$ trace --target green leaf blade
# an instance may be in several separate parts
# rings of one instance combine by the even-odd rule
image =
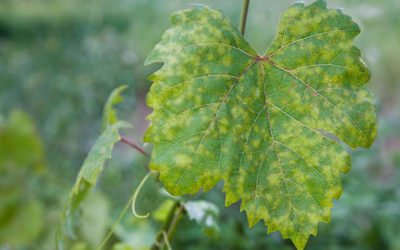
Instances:
[[[56,239],[58,249],[68,249],[69,240],[73,240],[76,238],[74,220],[78,217],[78,213],[81,203],[86,197],[91,188],[96,185],[96,182],[106,160],[110,159],[114,145],[120,140],[119,129],[131,127],[127,122],[119,121],[108,126],[100,136],[93,146],[85,160],[81,169],[78,174],[77,178],[71,192],[70,193],[64,210],[60,218],[59,225],[57,230]]]
[[[206,192],[223,179],[227,206],[241,199],[241,210],[246,210],[250,226],[263,219],[268,227],[268,232],[279,230],[284,238],[290,238],[300,250],[304,247],[310,234],[316,234],[318,222],[329,222],[333,198],[338,199],[342,192],[340,174],[350,170],[350,157],[340,145],[326,137],[322,131],[336,135],[351,147],[369,147],[376,136],[375,104],[370,91],[363,86],[369,79],[369,72],[360,58],[360,51],[351,42],[359,32],[358,26],[347,16],[336,10],[327,10],[324,0],[310,5],[296,4],[282,15],[277,37],[264,57],[258,56],[221,13],[206,7],[201,7],[176,13],[173,17],[174,27],[166,32],[161,41],[149,55],[148,63],[159,61],[164,62],[164,66],[150,77],[154,82],[147,98],[148,105],[155,110],[148,118],[153,121],[143,139],[154,144],[150,168],[159,172],[166,189],[173,195],[193,194],[202,189]],[[352,29],[348,32],[330,32],[339,29]]]
[[[124,121],[118,121],[117,115],[114,106],[123,100],[121,92],[128,87],[124,85],[115,89],[110,95],[104,107],[103,118],[103,130],[86,157],[77,177],[60,218],[56,234],[56,245],[57,249],[71,249],[71,244],[77,237],[76,232],[76,228],[79,221],[79,210],[82,202],[84,201],[92,187],[95,186],[99,175],[106,161],[111,158],[114,146],[120,139],[119,130],[123,128],[131,128],[130,124]]]
[[[304,109],[291,108],[297,113],[295,117],[308,125],[314,124],[317,119],[318,123],[315,127],[336,135],[354,149],[358,146],[369,147],[376,137],[376,124],[374,100],[367,88],[361,86],[367,83],[370,78],[370,73],[365,64],[360,58],[360,50],[352,45],[352,41],[360,32],[359,26],[348,16],[343,14],[341,10],[326,9],[326,2],[319,0],[310,5],[298,4],[294,5],[281,15],[277,36],[266,54],[280,72],[267,75],[266,82],[277,81],[284,78],[286,84],[280,87],[285,89],[279,91],[293,95],[303,93],[303,98],[287,98],[293,100],[301,100]],[[280,97],[274,94],[275,90],[268,89],[272,96],[271,101],[278,103],[282,99],[275,100]],[[270,72],[271,65],[265,65],[266,71]],[[297,105],[301,103],[287,103],[283,105]],[[312,120],[305,121],[309,117],[316,117]],[[334,121],[345,120],[340,124]],[[329,115],[320,114],[321,110]],[[304,112],[310,113],[307,117]]]
[[[117,104],[123,101],[123,96],[122,98],[121,94],[124,90],[128,88],[128,86],[127,85],[123,85],[113,90],[111,94],[109,96],[104,107],[103,112],[103,119],[102,117],[103,122],[102,127],[103,125],[103,132],[107,127],[107,126],[117,122],[118,121],[117,114],[117,113],[114,107]]]
[[[87,156],[79,173],[77,179],[77,181],[74,187],[75,192],[78,192],[80,180],[85,179],[90,185],[95,186],[99,173],[102,171],[105,161],[111,158],[112,151],[115,143],[120,141],[119,129],[124,128],[129,128],[132,126],[130,124],[124,121],[119,121],[110,125],[106,129],[100,136],[97,140]]]

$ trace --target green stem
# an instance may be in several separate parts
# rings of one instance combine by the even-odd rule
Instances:
[[[135,201],[138,194],[143,185],[150,176],[152,174],[156,172],[149,172],[143,179],[136,190],[135,191],[132,195],[127,203],[124,208],[117,220],[114,224],[112,228],[108,234],[99,247],[98,250],[102,249],[108,241],[113,234],[117,227],[120,223],[128,209],[131,204],[133,212],[133,213],[136,217],[141,218],[146,218],[149,214],[148,212],[147,215],[143,216],[138,215],[135,210]]]
[[[167,234],[168,241],[170,241],[182,214],[184,206],[177,200],[172,206],[170,210],[164,223],[163,228],[159,232],[163,232]],[[164,248],[164,245],[165,241],[160,245],[156,243],[160,242],[162,241],[163,235],[162,233],[159,233],[154,241],[157,242],[152,246],[151,250],[159,250]],[[178,212],[175,211],[178,209]]]
[[[179,209],[174,218],[169,228],[167,233],[168,239],[169,243],[170,242],[177,226],[181,218],[184,211],[184,205],[182,204],[181,203]]]
[[[135,194],[133,194],[130,198],[129,200],[125,206],[119,217],[106,237],[98,248],[98,250],[101,250],[105,245],[116,229],[117,225],[118,226],[125,214],[133,200]]]
[[[145,215],[141,215],[137,214],[135,207],[137,197],[144,184],[150,176],[151,174],[156,173],[151,171],[142,179],[142,180],[139,185],[135,191],[133,195],[132,206],[132,211],[134,216],[138,218],[147,218],[149,216],[149,212]]]
[[[241,14],[240,27],[240,31],[243,36],[244,36],[246,23],[248,11],[249,5],[250,0],[243,0],[242,12]]]

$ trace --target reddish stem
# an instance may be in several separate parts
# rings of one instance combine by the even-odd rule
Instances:
[[[121,141],[135,149],[145,156],[148,156],[147,152],[141,147],[134,143],[130,141],[126,138],[122,136],[120,136]]]

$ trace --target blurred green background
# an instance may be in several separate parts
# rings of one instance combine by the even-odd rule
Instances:
[[[144,118],[150,111],[145,104],[145,95],[151,83],[145,78],[160,65],[144,67],[143,62],[147,54],[170,25],[169,16],[172,11],[190,7],[191,0],[0,0],[0,249],[55,249],[54,237],[59,217],[80,166],[101,130],[101,118],[103,105],[109,93],[117,86],[127,84],[130,88],[124,92],[125,101],[118,106],[119,118],[132,122],[134,130],[124,130],[124,135],[139,143],[148,123]],[[328,0],[328,7],[341,7],[359,23],[363,31],[355,41],[372,73],[372,79],[368,85],[376,95],[378,118],[378,137],[371,148],[352,151],[352,171],[343,176],[344,190],[342,198],[334,203],[331,223],[319,225],[319,236],[310,238],[307,249],[400,249],[400,22],[400,0]],[[71,245],[71,249],[96,249],[111,227],[135,188],[146,173],[143,157],[126,146],[117,144],[112,160],[107,163],[98,184],[82,205],[81,220],[76,241]],[[189,200],[206,200],[215,204],[219,211],[213,214],[214,220],[210,225],[200,225],[186,216],[179,225],[172,242],[173,249],[294,249],[289,240],[282,240],[277,231],[266,237],[266,228],[261,222],[249,230],[245,214],[239,212],[239,203],[225,209],[221,183],[208,193],[185,197]],[[145,249],[153,243],[155,235],[162,225],[166,195],[159,191],[158,183],[154,180],[144,186],[137,205],[139,211],[151,211],[150,219],[140,220],[128,213],[106,247],[117,250]],[[261,53],[265,51],[274,37],[280,13],[295,1],[289,0],[251,0],[245,38]],[[195,0],[221,10],[237,25],[239,21],[241,0],[224,1]]]

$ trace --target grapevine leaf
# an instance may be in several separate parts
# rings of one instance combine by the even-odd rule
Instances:
[[[127,128],[132,127],[128,123],[123,121],[119,121],[108,126],[106,130],[102,133],[90,151],[87,157],[84,162],[82,167],[79,173],[75,184],[73,188],[74,192],[78,194],[81,180],[86,180],[90,185],[95,186],[97,178],[99,173],[102,171],[105,161],[111,158],[112,151],[114,144],[120,140],[119,131],[120,128]]]
[[[126,128],[131,126],[128,123],[121,121],[108,126],[106,130],[102,133],[90,151],[82,166],[68,199],[67,203],[60,219],[56,237],[58,249],[68,249],[66,240],[75,239],[76,237],[74,230],[74,224],[77,217],[81,202],[86,198],[87,194],[91,187],[96,185],[96,181],[100,172],[102,171],[105,161],[111,158],[112,151],[114,144],[120,140],[119,131],[120,128]]]
[[[79,217],[79,213],[80,205],[87,195],[92,186],[95,186],[99,173],[102,171],[105,161],[111,158],[113,148],[115,143],[120,141],[119,129],[131,127],[131,125],[124,121],[118,121],[115,110],[113,106],[123,100],[120,94],[128,86],[121,86],[113,91],[108,98],[104,108],[103,119],[103,132],[97,140],[84,161],[83,165],[80,170],[74,185],[71,191],[63,212],[60,219],[56,235],[57,249],[70,249],[69,243],[76,238],[75,229],[76,225],[76,221]]]
[[[265,54],[261,57],[250,46],[238,31],[222,13],[203,6],[174,13],[171,18],[173,27],[165,32],[161,40],[149,54],[146,63],[163,62],[163,66],[149,78],[154,82],[147,97],[147,104],[154,109],[149,118],[152,122],[143,139],[154,144],[150,168],[160,172],[160,178],[168,192],[174,195],[193,194],[202,189],[206,192],[223,179],[227,206],[241,199],[241,210],[245,210],[251,227],[263,218],[269,232],[279,230],[284,238],[290,238],[299,250],[304,248],[310,234],[316,235],[318,222],[329,222],[333,198],[338,199],[342,192],[340,174],[350,170],[350,157],[338,143],[326,137],[326,133],[333,134],[353,148],[370,146],[376,137],[376,119],[374,98],[365,86],[371,76],[361,58],[359,49],[351,44],[360,31],[359,26],[340,10],[326,8],[325,1],[319,0],[307,6],[302,3],[294,4],[281,15],[277,36]]]
[[[123,101],[123,97],[121,96],[121,92],[125,90],[125,89],[129,87],[127,85],[123,85],[113,90],[109,96],[104,107],[103,114],[103,132],[107,127],[107,126],[114,123],[118,121],[116,109],[115,111],[114,107],[115,105]]]
[[[84,180],[80,182],[80,187],[78,192],[72,191],[70,193],[67,202],[61,215],[56,233],[56,246],[58,250],[70,249],[69,245],[72,241],[76,239],[75,227],[76,221],[79,217],[79,210],[81,202],[85,199],[91,186],[87,181]]]

